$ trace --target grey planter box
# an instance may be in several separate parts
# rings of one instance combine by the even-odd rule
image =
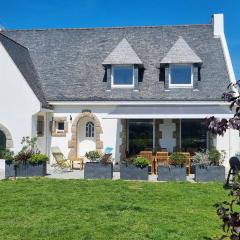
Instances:
[[[41,176],[45,176],[46,174],[46,163],[38,165],[22,164],[21,164],[17,167],[14,166],[14,164],[9,162],[10,161],[1,160],[0,163],[0,178],[5,179],[5,178],[14,177],[22,177]]]
[[[112,179],[113,177],[113,167],[112,163],[104,164],[102,164],[98,162],[89,162],[84,164],[84,179]]]
[[[120,169],[120,179],[131,180],[148,180],[148,166],[144,168],[137,167],[134,165],[129,165],[121,164]]]
[[[204,167],[196,166],[196,170],[195,179],[197,182],[202,182],[217,181],[224,182],[225,180],[225,167],[223,166],[210,166]]]
[[[166,166],[158,166],[158,181],[186,181],[186,169],[184,165],[184,167]]]

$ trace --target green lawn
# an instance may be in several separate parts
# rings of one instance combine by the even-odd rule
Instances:
[[[140,182],[65,180],[35,179],[27,179],[14,181],[0,181],[0,240],[57,239],[65,240],[80,239],[88,240],[97,239],[121,239],[138,240],[147,239],[174,240],[178,239],[187,240],[208,239],[221,235],[219,227],[221,223],[216,216],[215,210],[212,206],[215,202],[227,199],[227,192],[222,189],[222,184],[161,183]]]

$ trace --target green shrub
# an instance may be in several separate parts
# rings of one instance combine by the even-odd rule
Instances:
[[[210,165],[209,155],[209,151],[207,149],[206,151],[202,150],[203,151],[195,152],[195,154],[192,158],[192,162],[198,165],[206,166]]]
[[[143,168],[149,165],[149,163],[150,163],[148,159],[144,157],[138,157],[133,160],[133,164],[138,167]]]
[[[5,159],[7,162],[7,164],[11,164],[14,159],[14,152],[9,150],[10,149],[5,149],[7,150],[0,150],[0,159]]]
[[[186,156],[184,154],[177,152],[175,152],[171,154],[169,158],[170,158],[171,164],[172,165],[176,166],[180,166],[182,167],[186,162]]]
[[[225,156],[225,151],[220,151],[214,148],[210,150],[209,151],[209,160],[211,165],[215,165],[218,166],[222,164],[224,160]]]
[[[100,154],[96,151],[90,151],[85,153],[85,157],[91,160],[92,161],[96,161],[99,157],[100,159]]]
[[[48,156],[44,154],[33,154],[28,160],[29,164],[34,165],[39,165],[45,163],[49,160]]]

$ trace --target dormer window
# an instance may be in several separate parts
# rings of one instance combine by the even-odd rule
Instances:
[[[114,89],[114,87],[133,88],[134,86],[134,66],[132,65],[113,65],[112,68],[111,85]]]
[[[193,77],[192,64],[170,64],[169,73],[169,87],[192,87],[193,85]]]

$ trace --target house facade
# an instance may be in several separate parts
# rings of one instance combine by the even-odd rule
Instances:
[[[206,131],[205,118],[213,115],[220,118],[231,118],[233,114],[226,103],[222,101],[221,97],[228,84],[236,81],[224,33],[223,14],[215,14],[210,24],[171,26],[70,29],[22,30],[0,30],[0,104],[0,147],[18,151],[21,147],[20,143],[23,136],[37,136],[40,150],[51,157],[51,147],[58,146],[67,158],[80,156],[84,156],[86,151],[95,150],[103,152],[106,147],[113,147],[113,160],[117,162],[142,150],[166,148],[168,152],[179,151],[195,151],[215,147],[226,152],[226,166],[230,157],[240,150],[240,139],[238,131],[228,130],[224,136],[213,136]]]

